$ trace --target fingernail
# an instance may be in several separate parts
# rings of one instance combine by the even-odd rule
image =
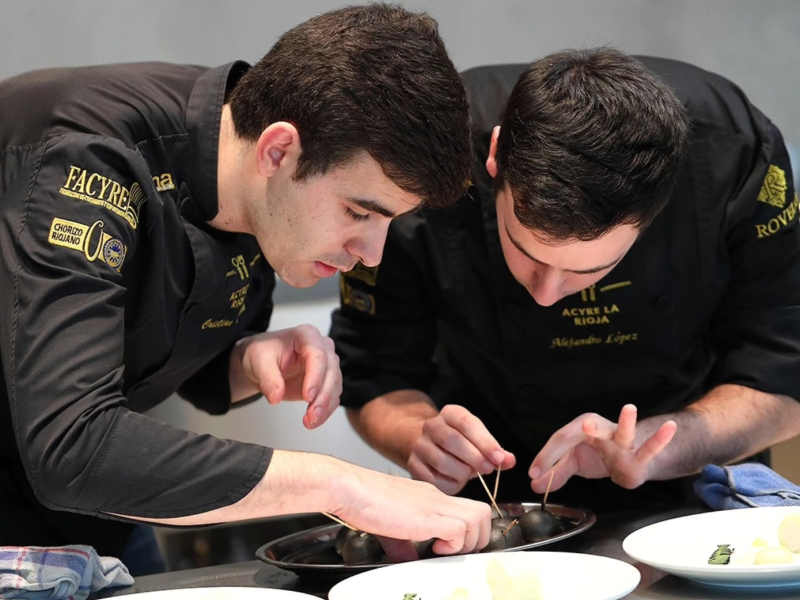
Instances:
[[[535,480],[539,478],[541,474],[541,470],[537,467],[536,467],[529,469],[529,477],[533,480]]]
[[[323,417],[323,408],[321,407],[315,407],[312,412],[313,414],[312,421],[312,425],[316,425],[319,421],[320,422]]]
[[[492,457],[495,463],[495,468],[500,465],[501,465],[505,457],[504,453],[500,451],[495,451],[492,455]]]
[[[318,389],[313,387],[308,390],[308,399],[309,401],[313,401],[316,397]]]

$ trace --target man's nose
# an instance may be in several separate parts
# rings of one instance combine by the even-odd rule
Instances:
[[[564,278],[563,273],[556,269],[549,267],[538,267],[533,273],[528,290],[531,295],[538,304],[546,307],[554,304],[561,299]]]
[[[364,266],[371,267],[377,266],[381,261],[388,231],[388,228],[384,228],[374,232],[370,235],[354,239],[346,246],[346,250],[352,255],[358,258]]]

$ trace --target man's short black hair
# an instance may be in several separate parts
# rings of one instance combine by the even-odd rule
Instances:
[[[394,5],[374,4],[344,8],[322,14],[286,32],[265,56],[240,79],[229,98],[236,134],[254,142],[271,122],[290,121],[300,132],[302,150],[296,175],[297,180],[324,173],[367,151],[379,164],[388,178],[401,188],[420,197],[426,206],[444,206],[456,200],[465,190],[472,162],[469,113],[464,85],[441,40],[436,21],[423,13],[414,13]]]
[[[664,207],[673,191],[677,173],[687,147],[689,122],[684,108],[672,90],[636,59],[612,48],[561,51],[536,61],[525,70],[510,95],[498,140],[496,190],[507,184],[513,196],[515,215],[524,226],[555,242],[594,240],[623,223],[646,228]]]

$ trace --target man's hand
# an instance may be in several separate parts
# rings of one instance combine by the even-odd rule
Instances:
[[[670,442],[675,434],[677,427],[675,421],[669,420],[660,425],[656,431],[644,440],[637,440],[637,408],[630,404],[622,407],[618,425],[596,414],[583,414],[553,434],[534,460],[529,470],[532,490],[542,494],[547,488],[551,467],[553,474],[551,490],[560,489],[573,474],[592,479],[608,477],[623,488],[632,489],[647,481],[651,462]],[[646,437],[645,432],[639,432],[639,437]]]
[[[334,492],[333,497],[343,498],[345,503],[333,509],[334,514],[352,526],[382,536],[381,542],[390,557],[396,561],[416,558],[416,553],[405,540],[422,541],[437,537],[432,550],[437,554],[469,553],[481,549],[488,543],[491,525],[491,508],[487,503],[447,496],[428,483],[396,476],[392,476],[350,465],[354,478],[345,473],[340,474],[341,494]]]
[[[515,465],[515,457],[510,453],[504,451],[480,420],[463,407],[456,405],[447,405],[435,416],[424,421],[421,434],[413,444],[407,463],[407,468],[414,478],[431,483],[446,493],[454,495],[477,473],[489,474],[497,468],[508,469]]]
[[[338,406],[342,388],[342,377],[333,342],[329,337],[322,336],[314,326],[304,325],[295,328],[263,333],[239,340],[231,357],[231,391],[234,399],[247,397],[260,391],[271,405],[286,400],[303,400],[310,403],[302,420],[305,427],[311,429],[324,423]]]

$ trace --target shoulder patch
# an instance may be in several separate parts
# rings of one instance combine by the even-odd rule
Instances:
[[[761,202],[768,204],[780,209],[785,207],[787,199],[787,187],[786,175],[784,170],[775,165],[770,165],[761,188],[757,199]]]
[[[65,182],[59,191],[62,195],[102,207],[125,219],[133,229],[137,228],[139,220],[141,207],[146,201],[146,196],[139,183],[133,183],[129,189],[113,179],[73,165],[69,167]]]
[[[345,277],[357,279],[371,286],[375,287],[378,270],[378,266],[372,267],[366,267],[360,261],[352,270],[342,273]]]
[[[53,245],[67,248],[81,252],[88,262],[99,260],[119,272],[123,264],[127,249],[120,239],[113,238],[102,230],[105,223],[101,220],[96,221],[90,226],[80,223],[64,219],[54,218],[48,235],[48,242]]]

